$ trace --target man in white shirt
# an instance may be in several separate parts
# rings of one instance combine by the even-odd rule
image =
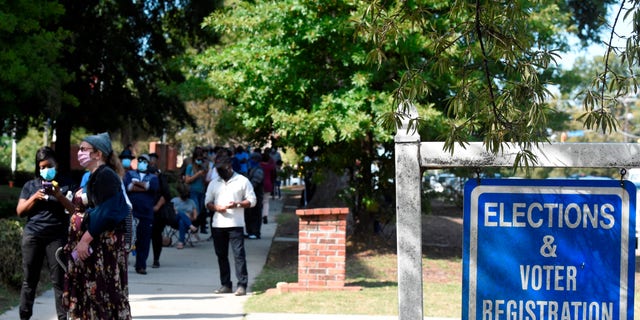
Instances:
[[[215,252],[219,263],[221,287],[213,293],[232,293],[232,286],[228,253],[230,244],[234,256],[237,284],[235,295],[240,296],[246,294],[248,279],[244,241],[244,209],[256,206],[256,196],[250,181],[244,176],[233,171],[230,151],[222,149],[216,154],[215,167],[219,177],[209,182],[205,197],[205,204],[208,211],[213,212],[212,227],[212,235]]]

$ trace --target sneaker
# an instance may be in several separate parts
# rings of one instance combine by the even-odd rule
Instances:
[[[216,294],[223,294],[232,293],[231,288],[224,286],[222,286],[213,292]]]
[[[246,295],[246,289],[244,287],[240,286],[241,287],[238,287],[234,294],[236,296],[242,296]]]
[[[145,275],[147,274],[146,269],[142,268],[136,268],[136,273],[140,274]]]
[[[184,247],[184,243],[180,242],[179,241],[176,245],[176,248],[179,249],[183,249]]]
[[[152,267],[153,268],[158,268],[160,267],[159,260],[158,262],[157,260],[153,262]]]
[[[248,238],[251,239],[258,239],[258,237],[257,236],[252,234],[253,235],[249,235]]]
[[[192,233],[196,233],[198,230],[198,228],[192,225],[190,227],[190,232]]]

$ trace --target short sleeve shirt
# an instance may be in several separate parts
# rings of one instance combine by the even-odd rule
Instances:
[[[171,202],[174,206],[176,213],[181,213],[185,214],[189,217],[195,208],[197,211],[197,210],[195,202],[192,199],[188,198],[184,200],[179,197],[174,197],[171,201]]]
[[[66,237],[68,230],[69,220],[69,216],[66,212],[62,204],[53,196],[49,196],[48,200],[37,201],[27,213],[27,222],[24,228],[25,234],[36,235],[46,237]],[[26,200],[28,199],[39,190],[43,188],[41,179],[37,178],[27,182],[23,187],[21,191],[20,198]],[[59,188],[64,196],[69,192],[73,192],[73,186],[69,183],[62,183],[63,180],[59,180]]]

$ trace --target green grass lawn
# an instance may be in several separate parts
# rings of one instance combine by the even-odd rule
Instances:
[[[364,256],[349,256],[347,263],[347,285],[362,285],[363,290],[356,292],[339,292],[265,293],[264,290],[275,287],[275,283],[280,281],[289,282],[297,282],[297,270],[293,268],[265,268],[254,285],[254,290],[260,293],[251,296],[245,306],[245,313],[278,313],[333,314],[390,315],[397,315],[398,297],[396,258],[393,254]],[[424,316],[429,317],[441,317],[460,318],[462,305],[462,263],[461,259],[445,260],[424,258],[423,263],[423,296]],[[640,319],[640,273],[636,273],[635,286],[635,302],[634,307],[635,319]]]
[[[275,287],[276,282],[297,282],[297,267],[293,264],[288,265],[266,266],[251,289],[260,293],[250,297],[245,306],[245,312],[252,313],[309,313],[332,314],[398,315],[397,259],[395,254],[358,253],[349,255],[347,259],[347,286],[360,286],[364,289],[359,291],[303,292],[278,294],[264,291]],[[424,312],[426,316],[439,317],[459,317],[461,302],[461,260],[436,260],[424,258],[423,263],[425,270],[436,270],[435,276],[423,275],[430,280],[423,283],[424,299]],[[287,246],[276,242],[274,246]]]

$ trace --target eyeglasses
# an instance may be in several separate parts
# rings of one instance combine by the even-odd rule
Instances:
[[[80,146],[79,149],[79,151],[84,152],[89,150],[93,150],[93,148],[91,147],[86,147]]]

